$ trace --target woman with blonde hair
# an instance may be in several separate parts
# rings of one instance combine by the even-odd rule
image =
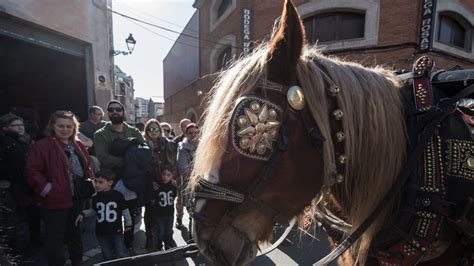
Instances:
[[[77,137],[79,124],[77,119],[71,111],[56,111],[51,115],[45,131],[46,138],[42,139],[34,144],[27,161],[26,168],[28,182],[34,191],[33,202],[40,207],[42,216],[45,222],[46,229],[45,252],[49,265],[64,265],[63,248],[63,242],[67,245],[71,261],[73,266],[82,265],[83,248],[80,229],[75,223],[75,218],[83,209],[85,199],[79,190],[80,179],[85,180],[92,177],[89,157],[86,149]]]

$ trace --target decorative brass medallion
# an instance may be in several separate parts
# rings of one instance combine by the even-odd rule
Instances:
[[[333,85],[329,88],[329,92],[332,97],[333,97],[337,96],[340,92],[340,88],[338,86],[334,85]]]
[[[240,99],[233,111],[230,123],[230,131],[233,147],[241,154],[248,157],[261,160],[268,160],[273,150],[273,145],[277,138],[282,119],[283,112],[280,107],[262,98],[252,96],[248,96]]]
[[[289,104],[293,109],[298,111],[303,109],[305,106],[305,100],[303,92],[301,88],[302,87],[300,87],[296,85],[292,85],[288,90],[287,95],[287,99]]]

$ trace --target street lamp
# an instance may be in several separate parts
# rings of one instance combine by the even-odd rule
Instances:
[[[113,56],[116,56],[120,54],[125,55],[133,54],[131,53],[133,52],[136,42],[136,41],[133,37],[131,33],[130,33],[128,37],[128,38],[125,39],[125,41],[127,45],[128,52],[125,51],[115,50],[112,51]]]

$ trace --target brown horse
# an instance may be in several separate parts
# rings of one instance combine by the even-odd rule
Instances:
[[[259,242],[268,241],[274,223],[284,224],[291,218],[301,214],[305,207],[313,204],[319,215],[331,224],[337,225],[344,234],[350,233],[361,224],[382,199],[397,178],[407,157],[405,120],[401,92],[402,86],[394,74],[382,68],[366,68],[358,64],[327,57],[305,44],[305,35],[301,20],[291,1],[286,1],[279,25],[270,42],[262,45],[251,55],[238,61],[221,75],[212,92],[203,127],[190,184],[196,195],[194,236],[201,252],[219,265],[244,265],[256,256]],[[395,219],[393,213],[397,213],[398,201],[392,201],[379,215],[339,262],[377,265],[378,261],[368,258],[368,252],[375,237],[380,230]],[[300,87],[291,88],[287,98],[287,89],[297,83]],[[441,263],[453,263],[444,259]]]

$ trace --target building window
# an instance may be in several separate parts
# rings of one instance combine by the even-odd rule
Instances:
[[[209,58],[209,73],[215,73],[227,68],[233,61],[235,57],[236,53],[236,36],[231,34],[225,36],[221,38],[211,51]]]
[[[217,9],[217,18],[219,18],[230,8],[232,4],[232,0],[222,0],[220,4]]]
[[[445,14],[440,14],[440,21],[438,31],[438,40],[443,43],[451,45],[468,50],[470,50],[471,46],[471,39],[469,34],[466,34],[470,31],[462,24],[466,25],[466,22],[461,22],[453,17]]]
[[[231,64],[232,60],[232,47],[229,45],[228,45],[218,54],[216,65],[220,70],[225,69]]]
[[[332,12],[330,13],[326,13],[320,14],[304,19],[304,24],[308,41],[308,42],[313,44],[317,42],[326,42],[346,40],[361,38],[364,38],[365,24],[365,16],[363,13],[349,12]]]
[[[210,8],[210,32],[214,31],[223,21],[225,21],[236,8],[237,7],[236,0],[213,0],[211,5]]]

